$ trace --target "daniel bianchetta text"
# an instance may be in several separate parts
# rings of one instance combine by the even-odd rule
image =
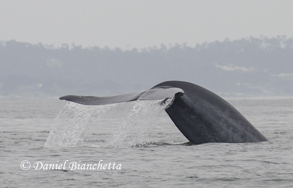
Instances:
[[[93,171],[110,170],[121,170],[122,168],[122,164],[118,164],[115,162],[110,162],[106,163],[101,160],[96,163],[84,163],[80,161],[77,162],[75,161],[70,162],[69,160],[65,160],[64,162],[60,162],[58,161],[55,163],[46,163],[39,161],[32,163],[27,160],[23,160],[20,164],[21,169],[26,170],[32,169],[37,170],[89,170]]]

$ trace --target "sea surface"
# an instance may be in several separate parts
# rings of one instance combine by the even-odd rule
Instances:
[[[81,107],[53,98],[41,98],[1,97],[0,102],[0,187],[28,187],[32,188],[45,187],[187,187],[293,187],[293,98],[276,98],[226,99],[234,106],[270,141],[258,143],[211,143],[199,145],[188,145],[186,139],[179,131],[162,108],[155,107],[155,103],[138,103],[124,104],[102,108]]]

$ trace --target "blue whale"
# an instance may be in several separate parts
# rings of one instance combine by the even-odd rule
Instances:
[[[65,100],[86,105],[101,105],[141,100],[162,100],[163,103],[166,99],[170,99],[174,100],[164,109],[177,127],[188,140],[193,144],[200,144],[212,142],[237,143],[254,142],[268,141],[242,114],[229,103],[214,93],[198,85],[181,81],[167,81],[159,84],[150,89],[145,91],[108,97],[81,96],[69,95],[60,97],[60,100]]]

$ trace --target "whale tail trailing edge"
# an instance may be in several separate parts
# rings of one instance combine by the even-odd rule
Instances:
[[[87,96],[83,96],[69,95],[58,98],[61,100],[64,100],[77,103],[79,104],[88,105],[104,105],[116,103],[127,102],[137,100],[141,93],[129,93],[131,94],[117,95],[118,96],[104,97]]]
[[[165,100],[169,98],[172,99],[172,98],[181,96],[185,93],[182,89],[173,87],[157,87],[159,88],[155,88],[148,90],[140,92],[126,94],[114,96],[106,97],[85,96],[69,95],[61,97],[58,99],[74,102],[79,104],[88,105],[104,105],[117,103],[134,101],[139,100]]]

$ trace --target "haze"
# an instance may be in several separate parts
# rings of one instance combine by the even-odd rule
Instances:
[[[210,42],[217,40],[222,41],[226,38],[233,40],[248,37],[258,37],[263,36],[272,37],[285,35],[290,38],[293,37],[293,1],[287,0],[278,1],[268,0],[247,0],[243,1],[235,0],[223,0],[219,1],[213,0],[197,1],[179,0],[181,1],[163,0],[143,0],[139,1],[133,0],[109,1],[85,0],[81,1],[73,0],[64,0],[60,1],[54,0],[28,0],[24,1],[20,0],[12,1],[1,1],[0,12],[1,12],[0,21],[1,26],[0,35],[0,41],[5,41],[14,40],[23,42],[53,44],[57,46],[65,43],[86,46],[107,46],[111,48],[119,47],[126,49],[137,47],[139,48],[163,44],[167,45],[176,43],[190,46],[194,46],[199,43]]]

